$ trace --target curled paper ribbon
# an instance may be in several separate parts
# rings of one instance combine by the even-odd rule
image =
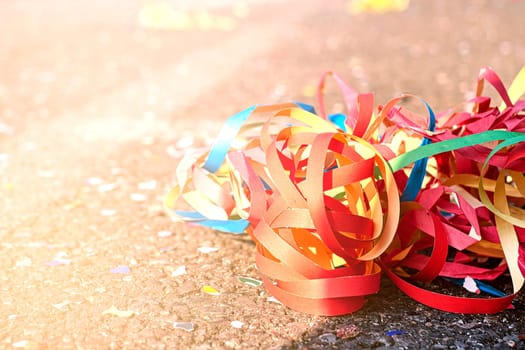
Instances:
[[[493,313],[507,308],[524,283],[525,267],[525,186],[523,156],[525,150],[524,115],[525,101],[519,99],[525,89],[525,68],[516,78],[508,92],[499,78],[491,69],[485,68],[480,72],[473,110],[435,114],[426,102],[427,116],[418,115],[400,105],[409,95],[397,97],[375,111],[373,94],[359,94],[351,88],[335,73],[329,72],[322,76],[318,91],[319,116],[311,106],[301,103],[253,106],[228,119],[210,150],[200,155],[187,155],[179,164],[176,174],[178,184],[166,195],[165,204],[174,218],[193,222],[222,231],[234,233],[247,232],[257,244],[256,262],[267,290],[290,308],[314,314],[337,315],[350,313],[362,308],[366,296],[378,292],[382,269],[407,294],[421,303],[450,312],[473,313]],[[417,281],[428,282],[437,277],[491,281],[508,271],[512,279],[513,293],[495,298],[466,298],[436,293],[417,286]],[[347,114],[326,115],[324,88],[328,77],[333,77],[342,92]],[[482,95],[485,80],[502,96],[503,104],[500,108],[492,106],[489,98]]]

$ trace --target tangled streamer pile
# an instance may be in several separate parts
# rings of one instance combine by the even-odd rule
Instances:
[[[182,159],[176,171],[177,185],[165,197],[165,205],[174,218],[194,222],[224,232],[249,234],[257,246],[256,263],[265,286],[272,295],[292,309],[319,315],[339,315],[354,312],[362,307],[366,296],[379,291],[381,272],[386,273],[401,290],[419,302],[444,311],[463,313],[494,313],[512,306],[513,299],[524,284],[525,266],[525,100],[519,99],[525,90],[525,66],[508,90],[491,68],[483,68],[478,76],[476,96],[462,105],[472,105],[471,111],[451,110],[436,115],[426,102],[411,95],[404,95],[376,107],[373,94],[355,92],[335,73],[329,72],[322,76],[317,95],[319,113],[309,105],[298,103],[253,106],[231,117],[226,123],[211,148],[203,154],[189,154]],[[437,293],[421,287],[439,276],[455,283],[470,285],[469,289],[489,292],[493,297],[463,297]],[[333,77],[342,93],[347,113],[330,115],[325,112],[324,89],[327,77]],[[514,291],[507,295],[494,288],[490,282],[505,274],[510,274]],[[420,101],[427,110],[427,115],[420,115],[403,107],[405,99]],[[496,107],[491,98],[483,95],[485,82],[490,83],[504,102]]]

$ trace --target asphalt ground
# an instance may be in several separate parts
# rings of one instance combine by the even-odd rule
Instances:
[[[398,12],[349,14],[347,1],[172,2],[168,5],[184,17],[169,28],[146,28],[139,15],[146,2],[122,1],[10,0],[0,2],[0,335],[0,349],[60,349],[359,348],[524,348],[525,310],[522,306],[496,315],[456,315],[433,310],[412,301],[385,280],[380,293],[370,297],[366,307],[350,316],[329,318],[298,313],[272,301],[263,287],[254,287],[240,281],[241,276],[256,278],[254,246],[247,237],[236,237],[189,225],[171,222],[162,209],[162,196],[173,184],[175,166],[184,152],[210,143],[227,117],[253,104],[297,100],[315,104],[311,91],[324,71],[334,69],[359,91],[375,91],[377,101],[385,101],[405,91],[421,96],[438,111],[457,104],[472,95],[479,68],[490,64],[507,84],[525,63],[524,1],[412,1],[406,10]],[[333,111],[341,110],[341,98],[333,88],[328,96]],[[220,295],[204,294],[202,286],[212,286]]]

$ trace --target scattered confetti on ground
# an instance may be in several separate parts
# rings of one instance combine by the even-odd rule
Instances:
[[[102,209],[100,212],[101,215],[103,216],[107,216],[107,217],[116,215],[117,211],[114,209]]]
[[[169,237],[173,235],[173,232],[168,230],[162,230],[157,232],[157,236],[161,238]]]
[[[231,326],[234,328],[240,329],[244,326],[244,322],[236,320],[235,320],[231,322]]]
[[[110,272],[116,274],[127,274],[131,273],[130,267],[122,265],[111,269],[110,268]]]
[[[135,313],[134,311],[128,310],[121,310],[116,307],[117,306],[112,305],[112,306],[101,313],[104,315],[109,315],[118,317],[123,318],[128,318],[134,315]]]
[[[171,276],[174,277],[178,277],[187,274],[186,267],[185,265],[180,265],[182,266],[178,266],[176,269],[172,271]]]
[[[209,295],[217,296],[221,294],[218,290],[211,286],[207,285],[206,285],[201,288],[202,292],[203,292]]]
[[[249,286],[256,287],[258,287],[262,285],[262,281],[260,280],[248,277],[240,276],[239,279],[241,282]]]
[[[183,330],[187,332],[191,332],[194,331],[195,327],[195,326],[193,323],[189,322],[174,322],[173,325],[174,328]]]
[[[155,180],[150,180],[148,181],[140,182],[138,185],[138,189],[141,190],[154,190],[157,186],[157,181]]]
[[[200,246],[197,250],[201,253],[207,254],[216,252],[220,249],[216,247]]]

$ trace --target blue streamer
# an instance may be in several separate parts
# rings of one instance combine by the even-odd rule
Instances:
[[[413,201],[417,196],[421,188],[426,173],[426,169],[428,161],[428,157],[426,157],[416,161],[411,172],[406,184],[405,188],[401,196],[400,201]],[[435,131],[435,115],[432,109],[425,101],[421,99],[421,100],[427,109],[429,115],[429,119],[428,130],[432,132]],[[432,143],[431,139],[425,138],[421,141],[421,147]]]
[[[178,210],[174,212],[179,216],[190,222],[193,222],[202,226],[208,227],[217,230],[229,233],[238,234],[243,234],[246,230],[249,225],[249,221],[244,219],[230,220],[221,220],[209,219],[201,214],[197,212],[189,211],[178,211]]]
[[[310,113],[315,114],[316,114],[315,108],[311,105],[304,103],[296,101],[293,101],[297,106]]]
[[[210,151],[203,168],[212,173],[216,172],[222,164],[230,148],[231,143],[236,136],[243,124],[255,109],[258,106],[254,105],[234,115],[228,119],[222,128],[217,138]]]
[[[337,113],[333,114],[330,114],[327,118],[344,132],[347,132],[346,121],[347,118],[345,114],[341,113]]]

